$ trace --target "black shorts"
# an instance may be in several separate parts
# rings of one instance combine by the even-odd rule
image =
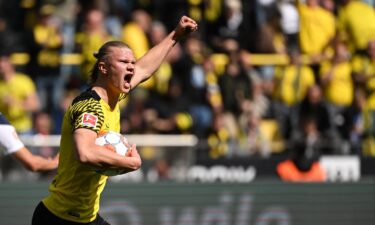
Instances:
[[[32,219],[32,225],[84,225],[111,225],[107,222],[98,214],[95,220],[91,222],[87,223],[78,223],[62,219],[56,216],[48,210],[42,202],[40,202],[35,209],[34,212]]]

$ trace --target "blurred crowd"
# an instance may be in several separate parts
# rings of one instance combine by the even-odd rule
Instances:
[[[137,59],[164,38],[174,27],[181,15],[188,15],[199,23],[199,31],[176,45],[171,53],[152,78],[133,91],[122,105],[121,129],[123,134],[194,134],[202,141],[199,148],[200,156],[213,159],[254,156],[268,157],[274,154],[289,153],[314,157],[322,154],[357,155],[375,156],[375,20],[374,1],[368,0],[137,0],[24,0],[10,1],[0,0],[0,110],[16,128],[20,134],[59,134],[63,114],[76,95],[90,86],[90,72],[95,60],[93,54],[105,42],[111,40],[122,40],[131,47]],[[267,57],[254,62],[252,56],[273,56],[277,59],[269,62]],[[26,60],[24,55],[15,53],[27,53]]]

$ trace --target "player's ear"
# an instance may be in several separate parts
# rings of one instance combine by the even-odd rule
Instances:
[[[105,62],[100,62],[98,63],[98,67],[99,71],[103,74],[106,74],[107,72],[107,70]]]

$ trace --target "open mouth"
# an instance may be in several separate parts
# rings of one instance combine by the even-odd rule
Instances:
[[[133,76],[133,74],[126,74],[124,77],[124,81],[128,83],[130,83],[131,80]]]

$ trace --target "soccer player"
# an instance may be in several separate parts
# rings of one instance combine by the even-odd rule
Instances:
[[[160,43],[152,48],[142,57],[136,61],[132,51],[125,43],[118,41],[111,41],[104,44],[94,55],[97,59],[92,71],[92,83],[90,88],[75,99],[65,114],[61,134],[60,161],[57,173],[49,188],[50,194],[39,203],[34,212],[31,225],[38,225],[89,224],[102,225],[109,224],[98,214],[100,198],[108,177],[95,172],[95,168],[102,168],[106,169],[119,168],[131,171],[139,169],[141,165],[141,159],[134,143],[132,146],[126,145],[129,149],[125,158],[101,146],[95,144],[96,138],[102,133],[110,131],[120,132],[120,124],[119,101],[140,83],[148,79],[159,66],[178,40],[197,29],[197,23],[189,17],[183,16],[174,30]]]
[[[40,156],[32,154],[24,145],[18,137],[17,133],[14,127],[9,122],[4,115],[0,113],[0,150],[3,149],[5,150],[5,154],[9,154],[18,160],[23,164],[25,168],[31,171],[44,171],[56,169],[58,164],[58,156],[51,158],[44,158]]]

